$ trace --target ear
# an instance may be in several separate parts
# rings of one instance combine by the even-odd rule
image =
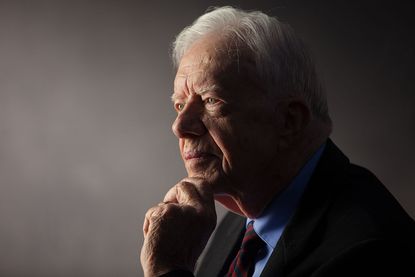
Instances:
[[[292,139],[302,134],[309,124],[311,120],[311,111],[304,99],[300,98],[289,98],[286,102],[282,111],[283,122],[282,126],[281,134],[288,139]]]

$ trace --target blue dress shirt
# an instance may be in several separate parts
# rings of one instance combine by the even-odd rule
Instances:
[[[277,244],[282,234],[285,227],[293,214],[296,207],[322,154],[325,147],[325,142],[313,155],[303,167],[285,190],[280,193],[270,204],[262,214],[261,216],[255,219],[247,219],[247,225],[250,221],[254,221],[254,229],[260,238],[265,242],[266,246],[260,252],[256,261],[255,268],[253,275],[255,277],[260,276],[266,264]]]

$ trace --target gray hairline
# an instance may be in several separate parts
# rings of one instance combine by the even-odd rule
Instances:
[[[231,41],[238,51],[238,44],[246,45],[256,64],[257,75],[263,82],[265,87],[271,95],[277,92],[280,97],[288,94],[301,95],[306,99],[314,115],[326,121],[330,121],[325,92],[317,76],[314,64],[308,50],[304,44],[295,34],[291,27],[275,18],[258,11],[247,12],[227,6],[218,8],[212,8],[187,27],[182,30],[173,43],[172,56],[175,68],[177,68],[185,52],[198,40],[213,33],[219,33],[226,41]]]

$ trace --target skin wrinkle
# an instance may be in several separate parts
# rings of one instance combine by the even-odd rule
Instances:
[[[203,87],[199,89],[194,90],[193,93],[197,94],[197,95],[201,96],[207,92],[211,91],[218,90],[219,87],[218,86],[214,84],[209,86]],[[178,95],[177,97],[177,94],[173,93],[171,97],[172,102],[174,103],[180,99]],[[177,76],[179,77],[188,78],[188,76],[187,76],[181,75],[183,76]]]
[[[202,80],[205,76],[204,75],[206,74],[203,70],[191,71],[191,68],[198,67],[205,67],[202,65],[208,65],[211,61],[212,60],[204,61],[203,59],[198,63],[191,64],[184,66],[184,68],[188,68],[189,73],[183,74],[178,73],[176,76],[176,80],[179,79],[185,79],[186,88],[188,93],[194,93],[200,95],[209,90],[209,89],[213,89],[217,87],[217,85],[211,85],[206,87],[202,87],[198,89],[195,89],[193,85],[195,82],[192,81],[192,77],[202,75]],[[172,99],[175,100],[178,98],[177,94],[176,89],[172,96]],[[177,83],[175,80],[175,87],[176,87]]]

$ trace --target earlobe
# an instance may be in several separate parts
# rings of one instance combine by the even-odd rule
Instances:
[[[309,124],[311,120],[311,112],[309,107],[305,102],[303,99],[298,99],[293,101],[289,103],[288,108],[288,117],[287,124],[289,125],[288,127],[292,134],[295,135],[301,133],[306,129]]]
[[[297,135],[302,133],[308,126],[311,120],[311,111],[309,107],[303,99],[291,99],[279,107],[282,123],[281,133],[283,136],[288,138],[297,136]]]

